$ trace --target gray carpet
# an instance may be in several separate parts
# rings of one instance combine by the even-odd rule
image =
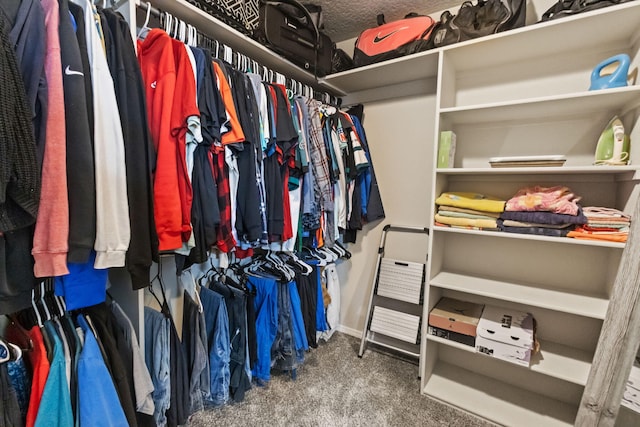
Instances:
[[[194,414],[189,426],[321,426],[325,427],[348,426],[440,426],[488,427],[492,425],[472,416],[420,395],[417,363],[369,346],[362,359],[357,357],[360,340],[347,334],[336,333],[327,343],[321,342],[318,348],[306,353],[304,365],[297,370],[297,378],[294,382],[289,375],[273,373],[271,381],[267,388],[252,387],[243,402]]]

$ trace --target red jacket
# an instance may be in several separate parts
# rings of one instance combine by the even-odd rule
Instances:
[[[172,113],[176,84],[176,68],[172,43],[172,39],[161,29],[151,29],[144,41],[138,43],[138,56],[145,88],[150,129],[157,154],[154,176],[154,216],[159,242],[159,250],[163,251],[176,249],[182,247],[182,218],[181,201],[178,180],[178,149],[176,139],[172,135]]]
[[[188,241],[191,233],[191,211],[193,192],[186,162],[186,144],[187,122],[188,117],[200,115],[196,97],[196,83],[192,66],[187,51],[186,45],[178,40],[172,39],[176,72],[175,92],[171,118],[171,134],[175,141],[178,157],[177,161],[178,179],[178,184],[180,195],[180,204],[182,215],[182,242]]]

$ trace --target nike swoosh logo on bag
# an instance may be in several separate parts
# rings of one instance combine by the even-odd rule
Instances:
[[[71,70],[69,64],[65,69],[65,74],[68,75],[77,75],[84,76],[83,72]]]
[[[373,41],[373,43],[378,43],[386,39],[396,33],[402,30],[409,28],[410,27],[404,27],[397,29],[381,37],[380,38],[380,33],[377,34]]]

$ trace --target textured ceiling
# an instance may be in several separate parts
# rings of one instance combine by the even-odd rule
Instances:
[[[462,0],[334,0],[309,0],[302,3],[312,3],[322,6],[326,34],[337,42],[356,37],[363,30],[377,25],[376,17],[379,13],[383,13],[387,22],[403,18],[407,13],[414,12],[424,14],[430,14],[458,6],[462,3]]]

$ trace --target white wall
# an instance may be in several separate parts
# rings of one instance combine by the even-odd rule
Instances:
[[[348,246],[353,255],[350,260],[339,263],[338,269],[341,285],[341,330],[358,336],[363,329],[377,258],[377,252],[384,224],[405,225],[424,227],[428,225],[428,214],[432,199],[430,194],[431,184],[435,106],[435,94],[390,99],[365,104],[364,125],[386,214],[385,220],[366,225],[358,234],[356,243]],[[413,261],[410,257],[426,253],[426,239],[424,249],[409,236],[403,236],[400,242],[389,234],[384,256]]]

